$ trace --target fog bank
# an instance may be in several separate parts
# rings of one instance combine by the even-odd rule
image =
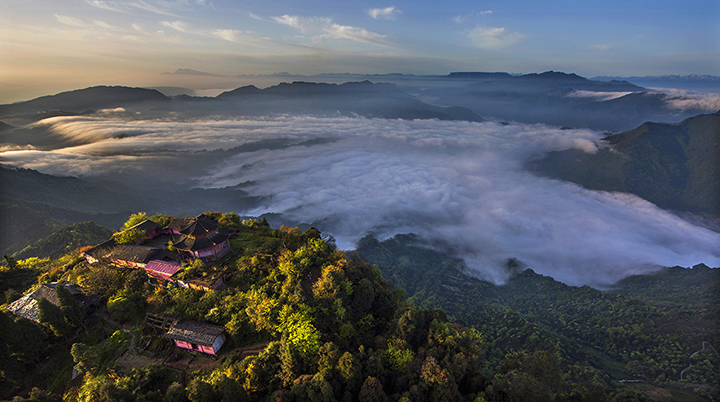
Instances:
[[[534,270],[573,285],[605,286],[631,274],[648,272],[662,266],[720,265],[720,234],[692,224],[635,196],[586,190],[575,185],[532,175],[523,168],[526,161],[548,151],[576,148],[588,152],[597,152],[602,134],[588,130],[564,130],[540,125],[502,124],[428,120],[411,121],[355,118],[317,118],[288,116],[283,118],[184,122],[65,117],[43,122],[55,133],[88,143],[51,152],[33,150],[0,152],[0,161],[56,174],[110,176],[122,170],[150,175],[163,173],[165,180],[178,180],[193,172],[193,182],[207,188],[241,185],[250,195],[264,198],[259,208],[235,211],[241,214],[281,213],[290,220],[312,224],[337,238],[339,247],[350,250],[358,239],[372,231],[381,239],[400,233],[414,233],[455,250],[475,275],[499,284],[509,276],[502,265],[507,258],[516,258]]]

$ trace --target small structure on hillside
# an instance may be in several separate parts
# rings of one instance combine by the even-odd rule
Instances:
[[[226,340],[225,333],[225,328],[221,326],[209,324],[188,320],[182,320],[174,323],[166,334],[165,337],[174,341],[177,346],[185,349],[198,351],[215,356]]]
[[[202,214],[191,220],[179,219],[175,219],[169,223],[167,227],[172,233],[172,241],[175,248],[196,258],[200,258],[206,260],[218,260],[230,251],[229,236],[227,228],[219,228],[217,222],[204,214]]]
[[[175,255],[169,253],[164,250],[156,248],[137,245],[122,244],[118,244],[112,239],[111,239],[89,250],[84,253],[86,260],[91,264],[99,262],[106,262],[120,267],[137,268],[144,268],[150,261],[157,260],[169,262],[172,261],[178,262],[179,258]]]
[[[159,280],[167,281],[175,283],[175,279],[171,277],[183,268],[179,263],[175,262],[171,262],[158,260],[153,260],[148,262],[144,268],[148,275]]]
[[[127,229],[128,230],[136,229],[141,230],[146,233],[149,239],[151,239],[161,234],[166,233],[166,230],[161,227],[160,225],[153,221],[147,219]]]
[[[98,298],[94,296],[85,296],[82,292],[76,285],[68,282],[52,282],[54,283],[44,284],[34,291],[14,301],[7,306],[8,311],[20,316],[39,323],[39,312],[38,303],[40,299],[45,299],[54,305],[59,306],[60,304],[55,291],[56,286],[65,286],[84,309],[88,310],[98,302]]]

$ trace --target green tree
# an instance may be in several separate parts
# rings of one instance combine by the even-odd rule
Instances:
[[[206,382],[199,378],[195,378],[189,385],[187,389],[188,393],[187,398],[192,402],[219,402],[219,398],[212,385]]]
[[[181,384],[174,382],[168,387],[162,400],[162,402],[184,402],[188,401],[186,394],[185,388]]]
[[[387,402],[387,396],[383,390],[383,384],[376,378],[371,376],[366,379],[361,387],[359,395],[359,402]]]
[[[122,228],[123,229],[127,229],[132,227],[148,219],[147,214],[144,212],[137,212],[139,213],[132,214],[129,218],[124,224]]]
[[[122,278],[118,270],[102,266],[94,268],[86,275],[79,278],[80,285],[89,293],[104,297],[108,297],[116,293],[122,287]]]
[[[70,326],[74,328],[84,326],[85,312],[81,304],[72,294],[67,287],[60,283],[58,283],[55,288],[55,292],[59,303],[59,307],[63,314],[63,317]]]
[[[222,227],[240,228],[241,224],[241,218],[235,213],[232,212],[228,213],[224,213],[219,217],[218,221],[218,225]]]
[[[29,394],[29,398],[25,398],[18,396],[14,397],[10,402],[61,402],[62,398],[58,395],[53,394],[35,387],[33,387]]]
[[[148,238],[147,234],[144,230],[136,228],[131,229],[126,229],[113,235],[115,242],[119,244],[135,244]]]
[[[41,298],[38,301],[38,307],[39,313],[38,318],[41,323],[48,325],[55,335],[59,337],[64,337],[66,338],[72,335],[73,331],[73,327],[67,322],[61,309],[53,304],[45,298]]]
[[[140,292],[136,292],[129,290],[123,290],[109,299],[107,305],[108,312],[113,319],[120,320],[130,320],[144,316],[144,313],[147,308],[148,304],[145,297]]]

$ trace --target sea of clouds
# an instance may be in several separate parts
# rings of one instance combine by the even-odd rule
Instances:
[[[241,214],[282,213],[289,221],[310,223],[333,235],[342,249],[352,249],[356,241],[371,231],[382,239],[401,233],[413,233],[454,250],[476,276],[501,284],[509,277],[503,262],[515,257],[528,267],[572,285],[607,286],[628,275],[653,271],[662,266],[720,265],[720,234],[693,224],[632,195],[587,190],[573,184],[534,175],[524,168],[528,161],[550,151],[574,148],[593,153],[603,146],[602,134],[588,130],[566,130],[540,125],[478,123],[455,121],[293,117],[236,120],[166,121],[127,120],[99,117],[56,117],[39,123],[55,134],[85,143],[53,151],[11,150],[0,153],[0,161],[49,173],[83,176],[111,176],[121,171],[150,176],[162,171],[165,180],[180,180],[171,172],[193,173],[193,182],[208,189],[244,184],[243,190],[262,199],[261,205],[251,210],[236,210]],[[282,139],[283,147],[259,147],[228,152],[238,146]]]

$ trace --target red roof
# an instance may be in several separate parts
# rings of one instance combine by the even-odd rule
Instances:
[[[181,266],[177,264],[158,260],[152,260],[146,264],[145,269],[147,270],[165,274],[168,276],[171,276],[176,273],[181,269]]]

